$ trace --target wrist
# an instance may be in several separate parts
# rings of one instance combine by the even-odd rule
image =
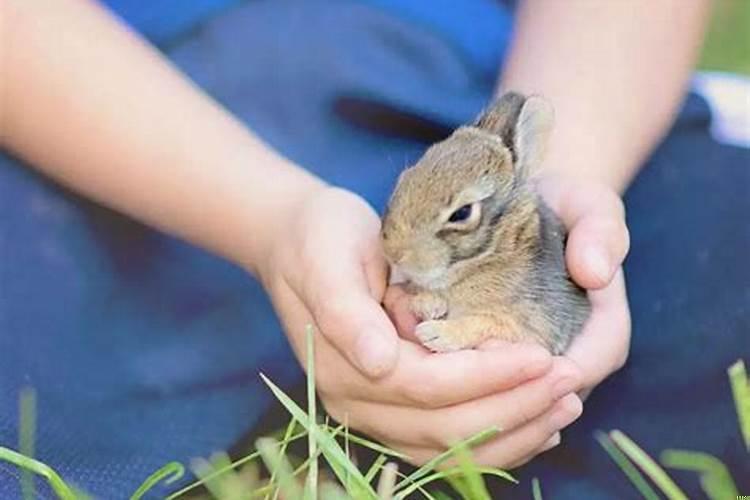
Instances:
[[[308,199],[329,186],[325,182],[287,160],[282,158],[275,167],[276,172],[273,178],[262,186],[255,186],[245,199],[245,203],[234,214],[241,219],[239,223],[241,237],[239,241],[229,242],[239,250],[233,260],[253,275],[261,279],[267,265],[279,244],[289,243],[291,229]]]
[[[598,145],[592,143],[593,133],[587,138],[576,137],[569,134],[562,135],[552,140],[546,156],[536,173],[539,177],[562,177],[579,180],[580,182],[593,183],[603,185],[621,195],[627,188],[633,176],[637,173],[638,167],[642,161],[640,156],[626,150],[613,143],[607,144],[602,140]],[[582,131],[582,135],[589,135]]]

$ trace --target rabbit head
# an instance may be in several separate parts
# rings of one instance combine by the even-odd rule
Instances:
[[[544,99],[535,96],[526,97],[516,93],[507,93],[500,98],[471,125],[459,128],[447,139],[430,147],[419,161],[401,174],[384,215],[381,235],[386,257],[393,268],[416,285],[431,289],[448,287],[461,276],[461,269],[486,257],[503,251],[512,252],[522,233],[529,231],[524,222],[534,210],[536,200],[528,188],[529,174],[541,160],[553,120],[552,108]],[[534,237],[532,229],[525,237]]]

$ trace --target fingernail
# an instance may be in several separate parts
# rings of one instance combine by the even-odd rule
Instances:
[[[547,451],[557,446],[561,443],[561,436],[560,432],[556,432],[542,447],[542,451]]]
[[[553,396],[555,399],[559,399],[571,393],[576,390],[578,385],[578,381],[574,378],[568,377],[564,377],[553,386]]]
[[[582,412],[582,404],[575,394],[562,400],[559,408],[551,414],[549,422],[552,428],[561,429],[569,425],[573,422],[578,419]]]
[[[611,268],[608,256],[600,249],[593,247],[589,247],[585,252],[585,262],[590,272],[594,274],[595,277],[603,283],[605,283],[609,280],[611,273]]]
[[[383,335],[370,331],[366,331],[360,335],[357,341],[356,352],[356,359],[360,369],[370,376],[376,377],[383,375],[389,371],[395,363],[396,349],[396,345],[394,341],[383,338]]]

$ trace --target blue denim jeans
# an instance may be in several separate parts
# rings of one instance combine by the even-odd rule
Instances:
[[[151,472],[171,459],[182,461],[228,447],[265,414],[272,400],[257,375],[261,370],[286,389],[300,382],[302,376],[262,287],[237,267],[63,190],[9,156],[0,158],[0,409],[0,445],[15,447],[17,431],[16,397],[24,385],[38,390],[37,456],[73,482],[101,498],[125,497]],[[479,1],[460,19],[465,28],[445,24],[446,19],[393,8],[391,2],[256,0],[213,9],[201,23],[154,40],[172,61],[269,143],[327,181],[358,192],[380,210],[400,170],[451,128],[472,118],[489,100],[513,18],[499,3]],[[633,318],[633,348],[628,366],[599,387],[587,403],[583,417],[563,435],[563,445],[521,470],[522,486],[509,496],[527,496],[529,476],[538,475],[553,498],[628,498],[634,492],[592,438],[594,429],[622,428],[653,453],[670,446],[692,448],[721,455],[743,479],[750,477],[747,456],[740,444],[725,369],[736,358],[750,359],[750,224],[750,153],[718,144],[708,134],[710,110],[700,98],[690,96],[672,131],[625,196],[633,246],[626,267]],[[18,497],[17,470],[0,463],[0,498]],[[467,35],[465,30],[481,18],[487,27],[480,36]],[[699,488],[695,478],[680,475],[691,493]],[[495,50],[480,50],[492,41]]]

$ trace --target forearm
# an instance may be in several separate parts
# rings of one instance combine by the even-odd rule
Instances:
[[[12,0],[2,3],[4,59],[1,128],[2,145],[62,183],[102,203],[252,268],[263,251],[263,246],[274,226],[273,221],[292,203],[321,182],[272,151],[184,77],[155,51],[94,4],[77,0]]]
[[[710,4],[707,0],[640,0],[618,1],[577,0],[558,1],[542,0],[525,0],[520,4],[514,40],[499,85],[501,89],[543,94],[555,106],[556,122],[544,168],[602,181],[622,192],[653,148],[666,132],[683,97],[694,61],[702,42],[705,23]]]

